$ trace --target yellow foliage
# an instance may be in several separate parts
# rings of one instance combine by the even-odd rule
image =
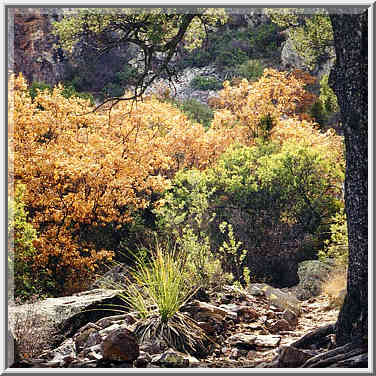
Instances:
[[[248,82],[245,78],[237,86],[231,86],[228,81],[224,82],[224,89],[219,93],[219,97],[211,101],[214,106],[219,109],[215,112],[213,123],[213,128],[218,129],[225,128],[235,136],[240,137],[240,142],[249,142],[259,135],[260,131],[260,123],[265,116],[270,116],[274,121],[284,118],[310,119],[305,111],[315,102],[315,95],[306,91],[305,86],[314,82],[314,78],[304,72],[297,70],[293,72],[279,72],[273,69],[265,69],[262,77],[257,82]]]

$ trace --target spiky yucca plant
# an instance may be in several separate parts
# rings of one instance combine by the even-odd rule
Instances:
[[[137,259],[136,267],[132,270],[129,282],[124,291],[123,298],[128,305],[138,312],[141,318],[134,331],[141,343],[147,339],[157,338],[165,340],[168,345],[178,350],[196,354],[208,351],[206,343],[208,339],[204,332],[193,319],[179,310],[195,292],[196,288],[190,284],[186,275],[185,262],[186,257],[182,257],[181,252],[177,258],[174,249],[163,248],[157,243],[155,251],[151,255],[151,259],[148,263],[144,258]]]

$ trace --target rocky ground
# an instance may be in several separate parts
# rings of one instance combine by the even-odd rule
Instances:
[[[338,308],[333,307],[328,296],[324,294],[300,302],[291,291],[295,289],[277,289],[265,284],[253,284],[245,291],[232,286],[225,286],[220,292],[202,293],[198,294],[181,309],[181,313],[193,318],[211,340],[206,355],[199,351],[194,354],[183,353],[168,345],[164,340],[150,339],[141,341],[134,335],[138,320],[136,313],[128,312],[120,315],[97,309],[106,304],[117,304],[117,291],[98,289],[68,297],[48,299],[39,305],[38,313],[46,318],[44,323],[55,322],[59,330],[60,345],[45,351],[36,358],[20,357],[13,366],[24,368],[32,367],[71,368],[158,368],[162,367],[205,368],[219,368],[270,367],[277,355],[284,351],[284,364],[291,367],[300,366],[307,359],[319,351],[312,346],[305,350],[299,350],[288,346],[313,330],[335,322],[338,314]],[[19,311],[25,311],[25,306],[10,307],[10,316],[14,317]],[[331,348],[331,335],[328,335],[324,347]]]

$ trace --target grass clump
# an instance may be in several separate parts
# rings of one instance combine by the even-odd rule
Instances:
[[[152,253],[149,262],[144,258],[138,258],[122,297],[128,305],[139,313],[140,319],[136,326],[135,333],[141,343],[154,338],[162,339],[170,346],[178,350],[196,354],[206,351],[205,340],[207,338],[203,330],[188,316],[178,310],[182,307],[196,291],[194,285],[188,282],[186,270],[186,256],[177,253],[175,247],[162,247],[157,243],[155,251]]]

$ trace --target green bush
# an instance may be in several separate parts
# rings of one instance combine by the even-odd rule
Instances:
[[[160,208],[155,210],[157,216],[160,230],[167,234],[174,237],[179,250],[182,250],[187,260],[186,268],[188,272],[187,279],[192,279],[194,284],[204,287],[213,287],[218,286],[225,282],[230,277],[223,274],[221,267],[221,259],[213,254],[211,250],[211,244],[209,236],[209,225],[213,220],[214,214],[210,209],[209,204],[213,191],[208,190],[205,175],[197,170],[179,171],[173,180],[171,189],[165,193],[163,200],[164,204]]]
[[[277,51],[279,38],[278,33],[278,26],[272,23],[267,24],[262,24],[251,34],[249,39],[250,45],[253,51],[257,55],[266,57],[270,55],[274,55]]]
[[[343,209],[341,211],[332,218],[332,222],[330,226],[330,239],[326,240],[324,249],[319,252],[319,257],[322,261],[326,261],[329,259],[333,259],[338,266],[348,266],[348,237],[346,216]]]
[[[339,209],[341,203],[335,194],[327,194],[342,178],[343,172],[337,164],[318,150],[303,143],[285,142],[284,146],[260,139],[253,147],[236,145],[229,148],[221,157],[215,166],[202,172],[196,170],[180,171],[172,182],[172,187],[164,196],[164,205],[156,210],[160,229],[174,236],[180,249],[188,250],[188,264],[197,278],[197,283],[206,286],[214,285],[219,269],[216,263],[220,262],[223,274],[229,274],[242,283],[247,283],[250,271],[253,278],[271,278],[276,283],[291,285],[298,281],[288,279],[288,270],[295,260],[297,265],[299,259],[315,257],[327,238],[329,220]]]
[[[214,113],[212,109],[207,105],[201,103],[195,99],[190,99],[180,102],[175,102],[175,105],[186,114],[188,118],[203,125],[205,128],[209,128],[210,124],[214,117]]]
[[[330,87],[328,81],[329,78],[328,75],[323,75],[322,79],[320,81],[320,93],[319,98],[322,103],[324,109],[328,114],[330,113],[334,113],[339,111],[339,107],[338,103],[337,98],[334,92]]]
[[[121,97],[124,95],[125,89],[125,85],[113,82],[108,84],[102,89],[100,97],[101,100],[105,99],[109,97]]]
[[[27,222],[27,213],[23,199],[26,188],[21,184],[16,186],[14,199],[8,197],[8,266],[9,274],[14,277],[14,297],[24,300],[39,292],[35,277],[35,273],[32,267],[37,252],[32,242],[37,239],[37,233],[31,224]]]
[[[62,96],[66,98],[75,97],[81,98],[84,99],[89,100],[91,105],[94,105],[94,99],[92,94],[85,92],[78,92],[74,86],[68,82],[64,84],[64,88],[62,92]]]
[[[264,70],[264,66],[260,60],[252,59],[251,59],[236,67],[235,72],[235,73],[238,77],[245,78],[249,81],[255,81],[259,79],[262,75]]]
[[[343,173],[335,163],[315,150],[303,144],[285,143],[283,147],[272,143],[260,142],[253,147],[233,146],[221,157],[216,166],[206,172],[208,188],[215,190],[211,202],[216,208],[216,217],[212,225],[211,238],[216,244],[214,248],[219,248],[225,239],[216,229],[218,225],[224,221],[232,225],[238,241],[242,242],[244,249],[248,250],[247,254],[248,264],[252,272],[260,277],[273,276],[276,283],[282,283],[284,276],[283,269],[276,274],[276,269],[289,266],[280,264],[282,258],[294,258],[297,252],[314,258],[327,236],[328,222],[338,209],[341,203],[335,196],[325,193],[332,187],[333,181],[341,181]],[[236,274],[236,265],[223,266],[225,270]]]
[[[324,75],[320,81],[320,94],[317,101],[313,105],[310,112],[311,116],[322,126],[327,125],[330,116],[338,112],[339,108],[337,98],[334,92],[330,87],[328,83],[328,75]]]
[[[29,88],[29,93],[31,98],[33,99],[37,96],[38,92],[38,91],[42,91],[47,90],[51,92],[52,90],[52,86],[48,84],[41,82],[33,82]]]
[[[129,64],[125,64],[122,71],[117,72],[115,75],[115,79],[114,83],[116,83],[124,86],[127,85],[132,85],[136,84],[139,77],[138,70]]]
[[[218,68],[222,68],[228,70],[232,70],[234,66],[236,66],[245,63],[249,59],[248,55],[244,51],[239,48],[229,48],[227,44],[226,48],[221,49],[217,51],[215,59],[215,63]]]
[[[65,98],[69,98],[73,96],[81,98],[90,100],[90,102],[93,106],[94,100],[93,96],[89,93],[83,92],[78,92],[75,87],[73,83],[73,82],[66,81],[64,84],[64,88],[62,92],[62,94]],[[33,82],[29,88],[29,92],[32,99],[33,99],[37,96],[38,92],[39,91],[49,90],[51,93],[53,89],[51,85],[41,82]]]
[[[219,90],[223,88],[223,86],[221,82],[217,79],[213,77],[196,76],[196,77],[191,80],[190,85],[193,89],[202,90]]]

